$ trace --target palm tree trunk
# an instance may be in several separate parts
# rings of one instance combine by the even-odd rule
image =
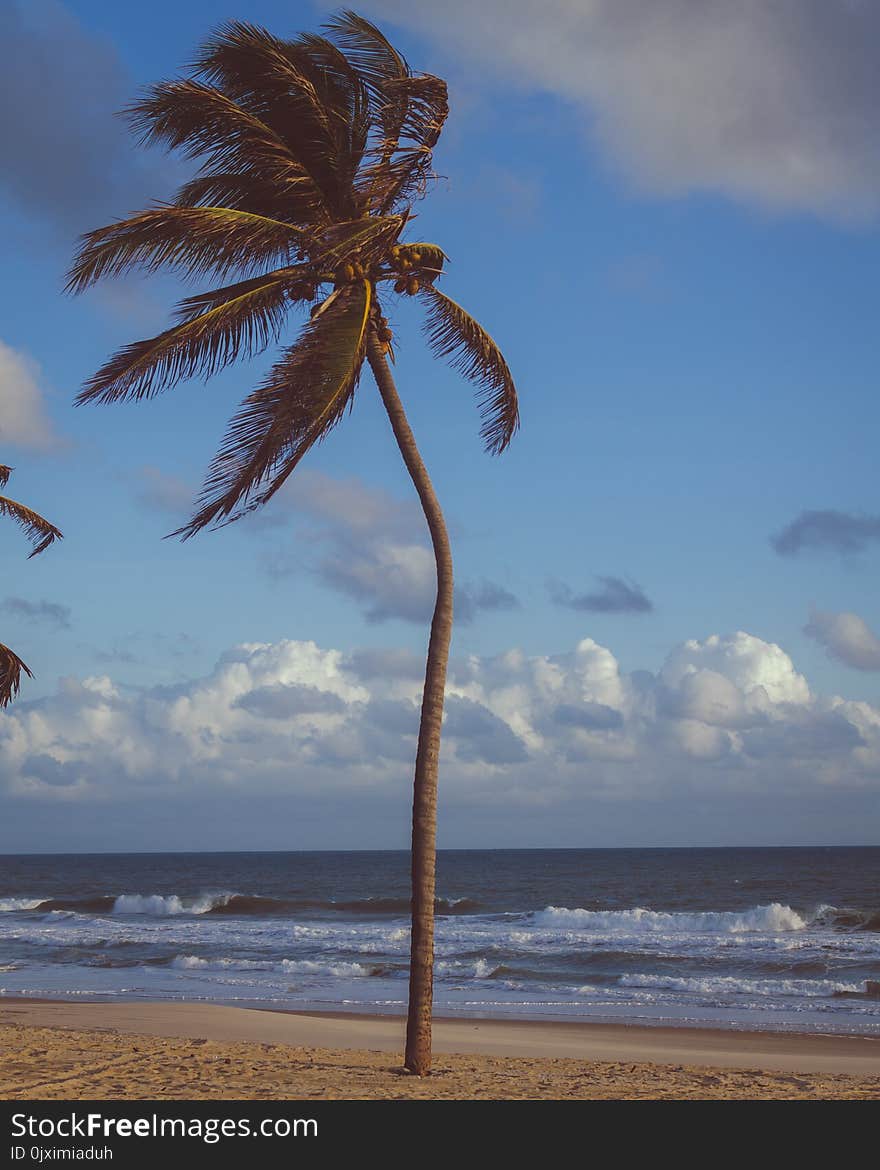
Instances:
[[[430,532],[437,568],[437,592],[428,649],[414,781],[411,869],[411,907],[412,925],[409,993],[405,1067],[417,1075],[427,1075],[431,1068],[431,1038],[433,981],[437,786],[440,741],[448,658],[453,619],[453,567],[449,540],[441,508],[419,452],[379,340],[372,331],[368,343],[368,358],[404,461],[420,499]]]

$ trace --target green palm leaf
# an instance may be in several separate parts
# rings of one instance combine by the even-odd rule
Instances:
[[[62,533],[53,525],[33,510],[5,496],[0,495],[0,515],[10,518],[21,527],[32,546],[30,557],[40,554],[56,540],[62,538]],[[0,475],[0,486],[4,486],[11,469],[4,467],[2,470],[5,475]]]
[[[283,182],[298,178],[310,180],[314,219],[328,218],[330,212],[320,173],[316,173],[307,153],[295,154],[289,143],[254,113],[246,109],[220,90],[192,79],[158,83],[126,111],[135,131],[143,143],[160,142],[172,149],[180,149],[187,158],[201,158],[204,172],[252,174],[263,182]]]
[[[137,400],[152,397],[182,380],[198,375],[207,379],[241,356],[253,356],[278,339],[295,287],[310,270],[306,265],[279,269],[266,275],[187,298],[176,310],[179,323],[154,338],[136,342],[121,349],[88,381],[77,399],[77,404]]]
[[[22,673],[32,678],[32,673],[25,663],[7,646],[0,644],[0,709],[6,708],[19,691]]]
[[[223,26],[201,52],[194,66],[198,74],[227,93],[274,130],[315,179],[336,214],[351,213],[351,184],[365,146],[369,127],[367,92],[362,80],[337,47],[319,36],[304,36],[293,42],[279,40],[266,30],[246,22],[232,21]]]
[[[482,420],[481,435],[488,451],[498,455],[508,446],[519,425],[518,399],[512,376],[503,355],[489,334],[458,304],[433,287],[425,285],[419,294],[428,304],[426,327],[427,340],[436,356],[448,359],[451,365],[479,387],[478,406]]]
[[[138,267],[154,272],[164,267],[176,270],[188,277],[211,273],[223,276],[235,268],[243,275],[256,269],[288,264],[308,246],[310,235],[291,224],[243,209],[213,206],[183,207],[164,205],[87,233],[83,238],[68,277],[67,290],[77,294],[104,277],[118,276]]]
[[[367,280],[339,288],[324,310],[306,325],[298,341],[285,352],[258,389],[248,396],[233,419],[219,451],[210,468],[196,514],[189,523],[174,534],[186,539],[216,521],[232,521],[265,503],[277,491],[310,448],[328,434],[350,405],[364,359],[373,293]]]
[[[410,69],[405,59],[372,23],[350,10],[343,10],[328,21],[325,26],[345,52],[347,58],[366,84],[376,110],[381,114],[386,108],[388,99],[385,87],[389,81],[399,80],[410,76]]]
[[[292,175],[268,183],[252,174],[240,174],[227,172],[197,175],[180,188],[173,204],[180,207],[213,206],[248,211],[256,215],[288,222],[294,226],[310,225],[314,219],[314,185],[310,179],[302,175]]]

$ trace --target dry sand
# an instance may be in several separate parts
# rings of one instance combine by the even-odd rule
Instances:
[[[4,1000],[0,1006],[0,1098],[7,1099],[474,1099],[741,1098],[880,1099],[880,1039],[581,1024],[556,1024],[495,1021],[438,1021],[435,1025],[435,1075],[417,1079],[401,1073],[402,1021],[384,1018],[303,1015],[198,1004],[77,1004]]]

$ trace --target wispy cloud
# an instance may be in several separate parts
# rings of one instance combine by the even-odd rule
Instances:
[[[857,515],[831,510],[819,511],[805,511],[771,538],[771,545],[779,555],[789,557],[797,555],[805,550],[836,553],[841,555],[861,553],[871,544],[880,541],[880,516]]]
[[[324,584],[361,604],[367,621],[374,624],[396,619],[422,624],[431,618],[436,588],[435,560],[424,535],[424,520],[416,504],[399,500],[358,480],[336,478],[317,471],[303,471],[284,489],[266,523],[277,522],[287,513],[305,525],[310,541],[321,548],[312,568]],[[465,624],[473,621],[478,613],[513,609],[520,603],[512,593],[495,582],[485,580],[458,585],[455,594],[456,621]],[[269,571],[280,577],[300,568],[303,559],[301,547],[294,554],[288,544],[280,545],[276,537],[268,561]]]
[[[174,518],[179,519],[189,514],[192,509],[196,493],[191,484],[180,477],[167,473],[156,467],[146,464],[137,471],[135,497],[138,503],[149,510],[158,512]]]
[[[777,0],[773,3],[732,3],[728,0],[532,0],[449,0],[441,6],[402,0],[365,0],[367,11],[421,31],[487,70],[560,97],[580,112],[584,130],[619,170],[645,190],[669,196],[705,190],[767,206],[847,216],[876,212],[880,206],[880,163],[874,130],[880,90],[875,47],[880,39],[880,6],[857,0]]]
[[[133,82],[111,42],[87,31],[67,8],[56,0],[0,0],[0,39],[5,53],[0,77],[0,152],[3,158],[0,188],[25,214],[41,218],[68,236],[90,228],[164,193],[169,166],[136,149],[123,121],[115,115],[132,96]]]
[[[69,629],[71,625],[72,610],[64,605],[43,600],[33,601],[14,596],[6,598],[2,604],[2,609],[16,617],[30,622],[52,626],[58,629]]]
[[[566,583],[552,582],[549,587],[552,600],[558,605],[578,611],[610,614],[643,613],[652,612],[655,607],[639,585],[614,576],[600,576],[596,578],[600,588],[592,592],[577,594]]]
[[[861,616],[851,612],[836,613],[813,610],[803,632],[825,647],[828,657],[863,671],[880,671],[880,638],[870,628]]]

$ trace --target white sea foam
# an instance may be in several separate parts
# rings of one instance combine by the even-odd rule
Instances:
[[[178,970],[213,971],[255,971],[278,972],[289,974],[326,975],[337,977],[362,977],[370,975],[370,968],[358,963],[341,961],[333,962],[323,962],[315,960],[251,960],[232,957],[205,958],[191,955],[179,955],[172,962],[171,966]]]
[[[330,963],[308,960],[282,960],[279,969],[289,974],[308,974],[323,975],[327,974],[338,977],[362,977],[370,974],[370,969],[359,963],[341,961]]]
[[[459,978],[463,976],[468,976],[479,980],[488,979],[498,966],[482,958],[474,960],[437,960],[436,969],[439,974],[444,974]]]
[[[113,914],[163,916],[171,916],[183,914],[203,914],[226,904],[237,895],[229,893],[199,895],[195,897],[182,898],[176,895],[122,895],[116,898],[113,908]]]
[[[752,979],[730,976],[675,977],[658,974],[625,974],[619,980],[620,986],[696,993],[703,996],[738,995],[769,997],[799,997],[818,998],[829,997],[841,992],[860,993],[865,989],[863,983],[830,980],[788,979]]]
[[[40,898],[25,898],[17,897],[0,899],[0,912],[18,912],[31,910],[39,906],[44,899]]]
[[[278,969],[278,964],[269,960],[252,960],[232,958],[218,958],[206,959],[198,956],[188,955],[179,955],[172,960],[171,966],[176,969],[187,970],[265,970],[270,971]]]
[[[594,911],[578,908],[572,909],[550,906],[534,915],[534,921],[541,926],[565,929],[578,928],[591,932],[621,934],[644,933],[728,933],[763,932],[771,933],[804,930],[809,923],[789,906],[777,902],[743,911],[724,911],[691,913],[655,911],[643,908],[615,911],[608,910]]]

